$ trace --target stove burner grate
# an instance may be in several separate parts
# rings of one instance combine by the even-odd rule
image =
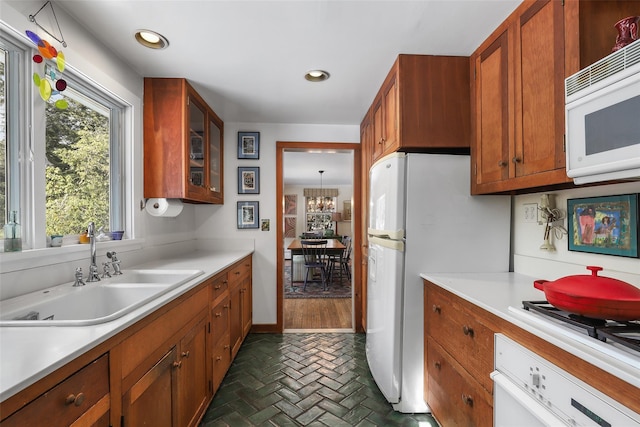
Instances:
[[[636,321],[623,322],[608,320],[597,319],[576,315],[557,308],[545,301],[522,301],[525,310],[534,311],[544,315],[572,325],[585,330],[590,337],[605,341],[608,339],[636,351],[640,351],[640,322]]]

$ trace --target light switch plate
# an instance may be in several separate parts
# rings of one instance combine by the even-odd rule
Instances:
[[[523,210],[524,214],[523,221],[526,223],[537,223],[538,221],[538,204],[536,203],[525,203],[527,204],[523,204]]]

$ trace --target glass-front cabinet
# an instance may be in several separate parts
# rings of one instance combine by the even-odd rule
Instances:
[[[223,204],[223,122],[185,79],[175,78],[145,78],[144,109],[144,153],[145,169],[144,198],[178,198],[191,203],[204,203]]]
[[[336,210],[336,198],[327,196],[310,196],[306,198],[306,224],[305,228],[307,232],[311,232],[320,231],[325,232],[325,230],[332,229],[332,215]]]

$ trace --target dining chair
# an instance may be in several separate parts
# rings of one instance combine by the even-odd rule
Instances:
[[[351,278],[351,272],[349,263],[352,249],[352,238],[349,236],[343,236],[342,243],[345,247],[342,254],[342,257],[335,255],[330,256],[329,261],[330,265],[329,266],[330,275],[329,276],[332,280],[333,274],[338,267],[341,278],[343,271],[350,282]]]
[[[303,232],[302,234],[302,238],[305,239],[317,239],[322,238],[322,233],[320,232]]]
[[[323,290],[327,290],[328,262],[326,253],[328,244],[327,240],[301,240],[301,245],[304,262],[304,266],[306,271],[303,288],[303,292],[305,292],[310,272],[312,275],[313,280],[313,272],[317,270],[320,274]]]

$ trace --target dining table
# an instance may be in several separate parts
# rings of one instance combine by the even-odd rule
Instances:
[[[293,262],[292,265],[292,282],[299,282],[304,280],[294,280],[297,278],[304,277],[300,273],[304,263],[296,263],[294,257],[294,256],[303,256],[301,240],[327,240],[326,254],[329,256],[338,256],[341,262],[344,254],[345,246],[339,239],[330,238],[322,239],[304,239],[296,238],[291,242],[287,248],[291,253]],[[340,280],[342,280],[342,269],[340,269]]]

